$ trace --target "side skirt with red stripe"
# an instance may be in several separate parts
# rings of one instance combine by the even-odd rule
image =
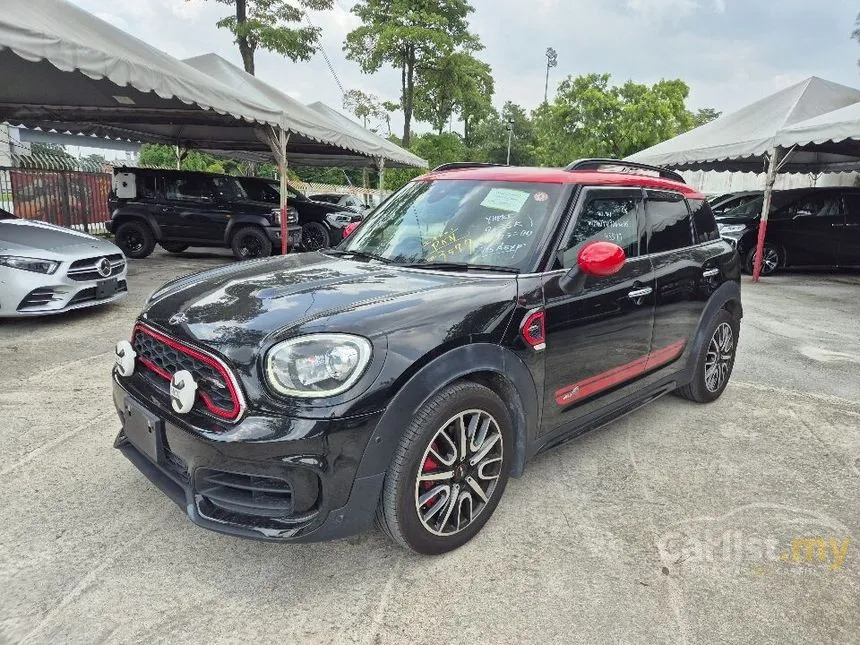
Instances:
[[[686,339],[680,339],[669,345],[654,351],[645,356],[597,375],[567,386],[556,391],[555,395],[556,403],[561,406],[565,406],[577,400],[582,400],[670,362],[680,356],[686,344]]]

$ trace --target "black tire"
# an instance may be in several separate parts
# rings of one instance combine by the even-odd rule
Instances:
[[[331,247],[332,245],[328,230],[322,223],[315,221],[310,221],[302,225],[302,247],[307,251],[316,251],[325,248]]]
[[[246,260],[267,257],[271,255],[272,249],[272,244],[264,232],[258,228],[253,226],[239,228],[233,235],[231,241],[231,248],[235,258],[238,260]]]
[[[720,397],[729,382],[735,361],[739,331],[739,323],[727,310],[720,310],[713,318],[707,328],[705,339],[696,361],[694,375],[692,381],[685,386],[679,388],[675,393],[683,398],[700,403],[709,403]],[[731,347],[728,352],[724,354],[726,345],[722,345],[717,335],[718,331],[723,334],[726,329],[730,330]],[[718,374],[712,371],[711,366],[712,359],[718,363],[717,370]],[[721,349],[714,353],[714,342]]]
[[[376,514],[376,525],[396,543],[421,554],[436,555],[458,548],[474,537],[491,516],[504,492],[513,455],[512,427],[507,407],[495,392],[477,383],[462,381],[443,388],[418,410],[405,430],[388,469]],[[460,422],[454,420],[461,414],[471,421],[461,427],[474,428],[472,434],[467,434],[465,458],[458,451],[459,441],[445,457],[454,459],[446,466],[440,454],[430,452],[434,445],[442,453],[447,448],[439,445],[441,433],[456,432]],[[450,477],[437,479],[441,484],[418,480],[419,474],[426,474],[429,467],[432,475],[450,471]],[[425,523],[419,513],[422,508],[427,515],[439,504],[443,507]],[[460,522],[464,520],[466,492],[469,500],[469,519],[460,528]],[[487,501],[481,501],[472,485],[479,486]],[[483,436],[477,448],[472,447],[475,436]],[[451,499],[457,499],[450,512],[448,508]],[[446,488],[448,492],[441,490],[433,495],[433,488]],[[432,494],[425,502],[419,504],[421,498]],[[453,532],[445,533],[446,526],[453,528]],[[431,462],[433,454],[441,463]],[[478,462],[470,463],[469,458],[479,458]],[[496,423],[483,424],[487,418]],[[471,419],[480,419],[473,426]],[[437,524],[438,533],[431,530]]]
[[[163,241],[159,243],[164,249],[170,253],[181,253],[189,248],[188,244],[177,242],[165,242]]]
[[[155,241],[153,233],[149,225],[142,221],[136,220],[132,220],[123,223],[116,229],[115,236],[115,243],[122,250],[126,257],[136,259],[141,259],[150,255],[155,247]]]
[[[762,263],[761,274],[763,276],[773,275],[784,265],[785,257],[781,249],[772,243],[765,242],[763,250],[763,256],[766,261]],[[747,252],[744,261],[744,270],[748,275],[753,273],[754,264],[756,253],[756,248],[754,247]]]

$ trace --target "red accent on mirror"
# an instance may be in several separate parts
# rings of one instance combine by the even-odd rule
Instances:
[[[611,242],[603,241],[595,241],[588,244],[581,249],[578,256],[578,265],[583,272],[589,275],[604,277],[616,274],[624,265],[626,261],[626,254],[620,246]]]
[[[545,342],[545,312],[539,311],[531,314],[525,319],[520,330],[525,341],[529,346],[534,347]]]

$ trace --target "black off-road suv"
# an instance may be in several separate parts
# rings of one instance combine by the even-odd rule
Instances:
[[[298,223],[302,226],[302,250],[314,251],[338,245],[344,237],[344,230],[349,224],[362,220],[361,215],[333,204],[312,200],[294,188],[288,186],[288,204],[298,212]],[[275,204],[280,204],[280,189],[279,182],[271,179],[255,177],[237,177],[247,195],[254,200]]]
[[[243,260],[264,257],[281,251],[281,231],[279,210],[271,204],[250,199],[235,177],[204,172],[135,168],[115,168],[113,186],[109,198],[109,209],[112,215],[107,227],[114,234],[116,243],[129,258],[146,258],[158,243],[168,252],[179,253],[190,247],[229,247],[237,259]],[[295,208],[288,208],[288,250],[297,250],[301,242],[301,230]]]
[[[395,542],[426,554],[442,553],[465,543],[483,527],[498,504],[510,476],[519,477],[532,456],[673,391],[696,402],[711,402],[723,393],[733,369],[741,316],[739,256],[720,236],[706,199],[669,171],[606,160],[584,160],[562,170],[498,167],[443,167],[411,182],[380,206],[337,249],[238,264],[175,280],[152,295],[128,339],[117,344],[112,393],[122,427],[114,445],[201,526],[235,535],[269,540],[306,541],[343,537],[364,530],[373,519]]]

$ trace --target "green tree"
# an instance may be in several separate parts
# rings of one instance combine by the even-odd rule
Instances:
[[[69,161],[73,160],[73,156],[65,150],[64,146],[60,144],[34,142],[30,144],[31,154],[35,155],[48,156]]]
[[[554,102],[541,105],[534,113],[538,144],[538,161],[543,165],[559,166],[581,157],[604,157],[621,158],[682,133],[695,125],[695,117],[686,109],[685,102],[689,93],[689,87],[681,80],[662,80],[652,86],[628,82],[621,86],[611,86],[609,74],[590,74],[574,78],[570,76],[560,84]]]
[[[465,123],[467,136],[477,116],[488,114],[491,107],[494,84],[490,66],[474,57],[471,53],[464,51],[456,51],[428,62],[418,81],[415,97],[415,117],[419,120],[429,122],[440,135],[455,113],[460,113]]]
[[[253,75],[255,71],[255,52],[260,48],[280,54],[294,61],[308,61],[316,51],[321,31],[315,26],[294,27],[290,26],[305,19],[306,10],[326,10],[332,8],[334,0],[216,0],[220,3],[234,7],[235,12],[216,22],[216,27],[228,29],[234,36],[242,58],[245,71]]]
[[[347,91],[343,98],[343,108],[350,111],[361,120],[364,128],[368,128],[368,119],[376,126],[371,128],[374,132],[379,129],[379,125],[383,122],[389,122],[389,117],[388,112],[377,96],[369,94],[357,89]]]
[[[511,148],[510,164],[517,166],[528,166],[537,164],[537,134],[534,122],[522,107],[508,100],[504,105],[500,113],[495,111],[475,126],[473,136],[474,142],[469,155],[473,160],[491,163],[506,164],[509,133],[508,126],[512,128],[510,132]]]
[[[693,127],[698,127],[717,119],[721,116],[721,112],[713,108],[701,108],[692,114]]]
[[[404,117],[403,144],[409,147],[414,106],[416,81],[429,63],[460,48],[465,51],[476,51],[480,46],[479,38],[469,32],[467,17],[475,9],[465,0],[360,0],[351,10],[364,24],[347,35],[344,47],[348,59],[358,62],[364,73],[375,73],[386,63],[401,71],[401,101]]]

